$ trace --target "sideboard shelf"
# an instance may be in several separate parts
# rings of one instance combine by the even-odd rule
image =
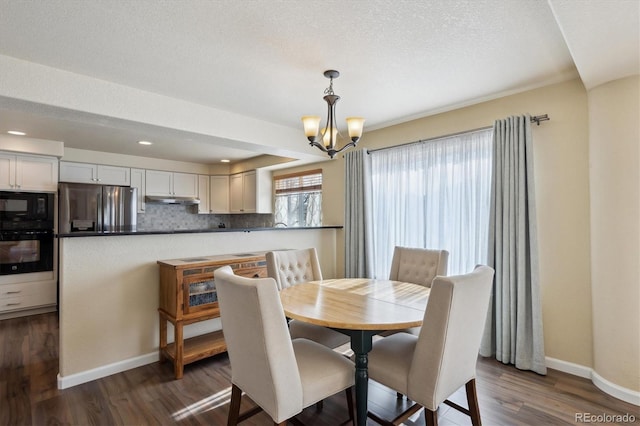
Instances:
[[[160,361],[168,360],[173,363],[175,379],[183,378],[184,365],[227,351],[222,330],[216,330],[184,340],[184,326],[220,317],[213,272],[217,268],[228,265],[233,269],[235,274],[253,278],[267,276],[265,254],[261,253],[250,253],[167,260],[158,261],[160,272],[160,305],[158,309],[160,324],[160,342],[159,351]],[[169,344],[167,332],[168,322],[174,326],[174,341]]]

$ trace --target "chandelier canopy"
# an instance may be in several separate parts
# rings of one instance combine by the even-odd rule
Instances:
[[[302,118],[305,134],[311,146],[314,146],[327,153],[331,158],[350,147],[355,146],[361,137],[363,130],[363,126],[365,119],[361,117],[347,117],[346,120],[350,141],[340,148],[336,149],[336,144],[337,140],[342,138],[337,128],[335,112],[335,106],[340,97],[333,92],[333,79],[339,77],[340,73],[335,70],[328,70],[323,73],[325,77],[330,79],[329,87],[324,92],[325,96],[323,98],[327,104],[328,108],[327,119],[325,126],[320,130],[320,125],[321,117],[317,116],[303,116]]]

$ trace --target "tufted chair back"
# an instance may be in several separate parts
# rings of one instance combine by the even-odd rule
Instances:
[[[266,253],[267,268],[268,276],[274,278],[279,290],[303,282],[315,280],[322,280],[322,275],[315,247],[306,249],[273,251]]]
[[[222,325],[231,367],[232,390],[227,425],[234,425],[256,413],[254,408],[240,415],[241,398],[243,391],[279,425],[285,425],[287,421],[305,408],[345,389],[350,408],[351,389],[355,379],[354,364],[339,353],[317,343],[304,339],[290,339],[283,307],[273,278],[252,279],[235,275],[228,265],[215,270],[214,275],[218,294]],[[350,420],[354,420],[350,409]]]
[[[394,251],[389,279],[391,280],[414,283],[430,287],[433,280],[438,275],[443,276],[447,276],[448,251],[444,250],[435,250],[419,248],[412,248],[396,246]]]

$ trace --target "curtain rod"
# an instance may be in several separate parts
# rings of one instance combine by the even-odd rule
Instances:
[[[483,127],[465,131],[457,132],[449,134],[426,139],[419,140],[405,143],[371,150],[367,150],[367,153],[370,153],[400,147],[424,142],[428,142],[437,140],[456,136],[466,134],[492,129],[494,126],[486,126]],[[539,126],[541,121],[549,121],[548,113],[543,115],[533,116],[529,119],[532,123],[534,122]]]
[[[540,115],[531,117],[530,121],[533,123],[534,122],[539,126],[541,121],[549,121],[550,119],[548,116],[548,114],[542,114],[544,115]]]

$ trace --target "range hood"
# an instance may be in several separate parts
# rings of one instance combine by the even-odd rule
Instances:
[[[195,205],[200,204],[200,199],[193,197],[165,196],[153,195],[155,196],[147,195],[144,200],[148,203],[163,204],[172,204],[191,205]]]

